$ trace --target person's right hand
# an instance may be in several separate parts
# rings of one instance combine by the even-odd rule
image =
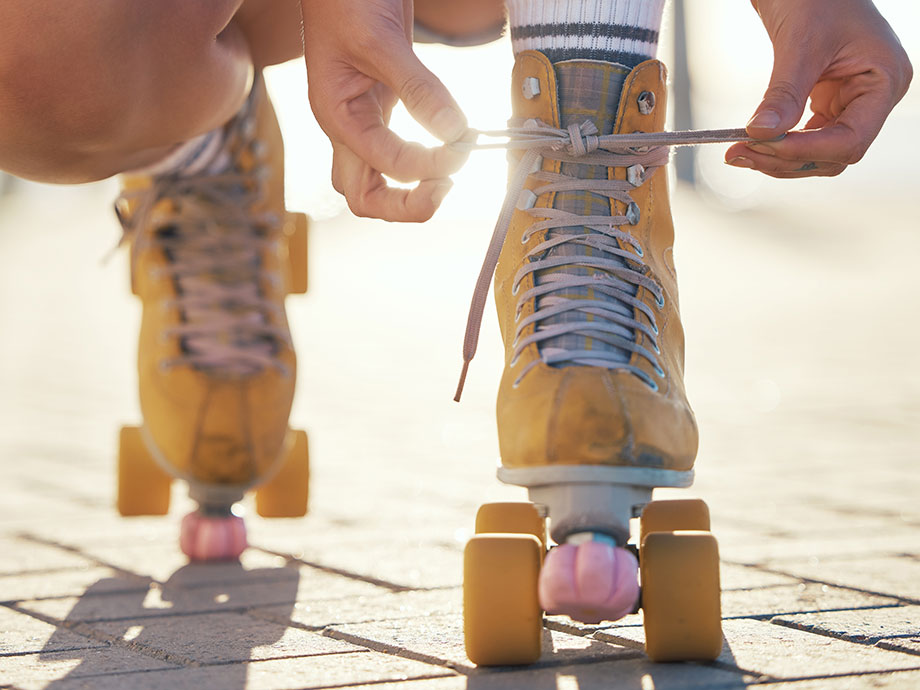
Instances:
[[[411,45],[412,1],[406,0],[301,0],[304,20],[304,41],[311,106],[318,122],[333,144],[332,184],[345,197],[353,214],[395,221],[424,221],[431,217],[451,187],[448,176],[460,168],[466,156],[443,146],[432,149],[402,139],[387,127],[395,101],[402,100],[411,115],[431,133],[448,144],[460,139],[467,129],[466,119],[444,85],[416,58]],[[383,175],[402,182],[420,181],[413,189],[389,187]]]

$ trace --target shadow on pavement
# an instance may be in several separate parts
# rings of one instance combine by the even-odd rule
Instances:
[[[285,619],[293,612],[300,575],[295,568],[268,568],[248,570],[235,563],[189,564],[176,571],[165,583],[159,584],[151,580],[149,588],[124,591],[125,581],[119,578],[105,578],[96,582],[85,591],[41,653],[43,660],[79,659],[80,663],[65,676],[46,686],[51,690],[69,680],[136,670],[127,654],[142,655],[156,667],[206,666],[218,663],[221,667],[221,687],[226,690],[244,689],[246,681],[248,661],[254,648],[278,642],[286,630],[285,626],[241,616],[248,608],[261,605],[286,606]],[[110,645],[101,648],[59,651],[70,629]],[[228,614],[232,616],[201,618],[210,614]],[[119,650],[128,653],[119,659]]]
[[[625,649],[621,658],[610,658],[610,644],[597,641],[580,651],[581,660],[565,664],[564,657],[553,660],[554,651],[552,639],[548,630],[544,634],[543,656],[536,665],[525,667],[502,667],[475,669],[467,675],[466,690],[508,690],[512,688],[526,688],[530,690],[654,690],[686,690],[690,687],[723,690],[744,690],[750,686],[734,666],[734,657],[726,640],[717,664],[685,663],[652,663],[638,649],[630,650]],[[592,658],[592,651],[598,654]]]

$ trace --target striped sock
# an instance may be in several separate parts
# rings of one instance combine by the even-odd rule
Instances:
[[[595,60],[623,65],[630,68],[655,56],[665,0],[507,0],[513,50],[515,54],[525,50],[536,50],[542,52],[554,63],[569,60]]]

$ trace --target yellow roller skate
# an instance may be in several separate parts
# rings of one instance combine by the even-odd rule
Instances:
[[[116,209],[131,247],[131,285],[143,306],[138,359],[139,388],[143,425],[121,429],[118,482],[118,509],[122,515],[166,514],[172,478],[184,479],[200,508],[183,519],[180,542],[182,550],[194,560],[233,559],[246,548],[245,527],[231,507],[250,489],[256,489],[257,512],[267,517],[292,517],[306,514],[308,490],[308,457],[306,433],[287,428],[295,385],[296,363],[284,306],[285,295],[306,291],[306,216],[285,213],[282,135],[260,76],[242,110],[224,129],[219,149],[206,169],[192,174],[126,175]]]
[[[497,403],[502,482],[528,487],[532,503],[483,505],[465,555],[465,630],[468,657],[478,664],[523,664],[538,660],[541,650],[543,610],[590,623],[617,619],[640,609],[640,579],[648,655],[655,660],[714,659],[721,650],[718,555],[705,504],[700,501],[650,502],[653,487],[686,487],[691,483],[698,440],[696,423],[683,386],[684,340],[679,314],[667,177],[667,147],[631,146],[616,151],[597,145],[600,135],[662,132],[665,120],[666,72],[662,63],[650,59],[631,70],[603,62],[569,61],[553,64],[539,51],[519,53],[513,73],[513,131],[522,148],[490,254],[499,253],[493,281],[506,358]],[[473,324],[484,300],[491,272],[488,259],[471,310]],[[630,519],[641,516],[639,535],[631,542]],[[475,334],[464,347],[467,363],[475,351]],[[555,546],[547,551],[546,518]]]

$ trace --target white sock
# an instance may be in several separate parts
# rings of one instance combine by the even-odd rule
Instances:
[[[222,151],[225,138],[225,127],[220,127],[176,146],[163,158],[153,164],[127,173],[133,175],[160,176],[173,174],[181,176],[190,176],[203,172],[214,172],[222,166],[224,156]]]
[[[525,50],[539,50],[555,63],[567,60],[596,60],[620,64],[631,68],[643,61],[655,57],[665,0],[507,0],[512,45],[515,54]]]

